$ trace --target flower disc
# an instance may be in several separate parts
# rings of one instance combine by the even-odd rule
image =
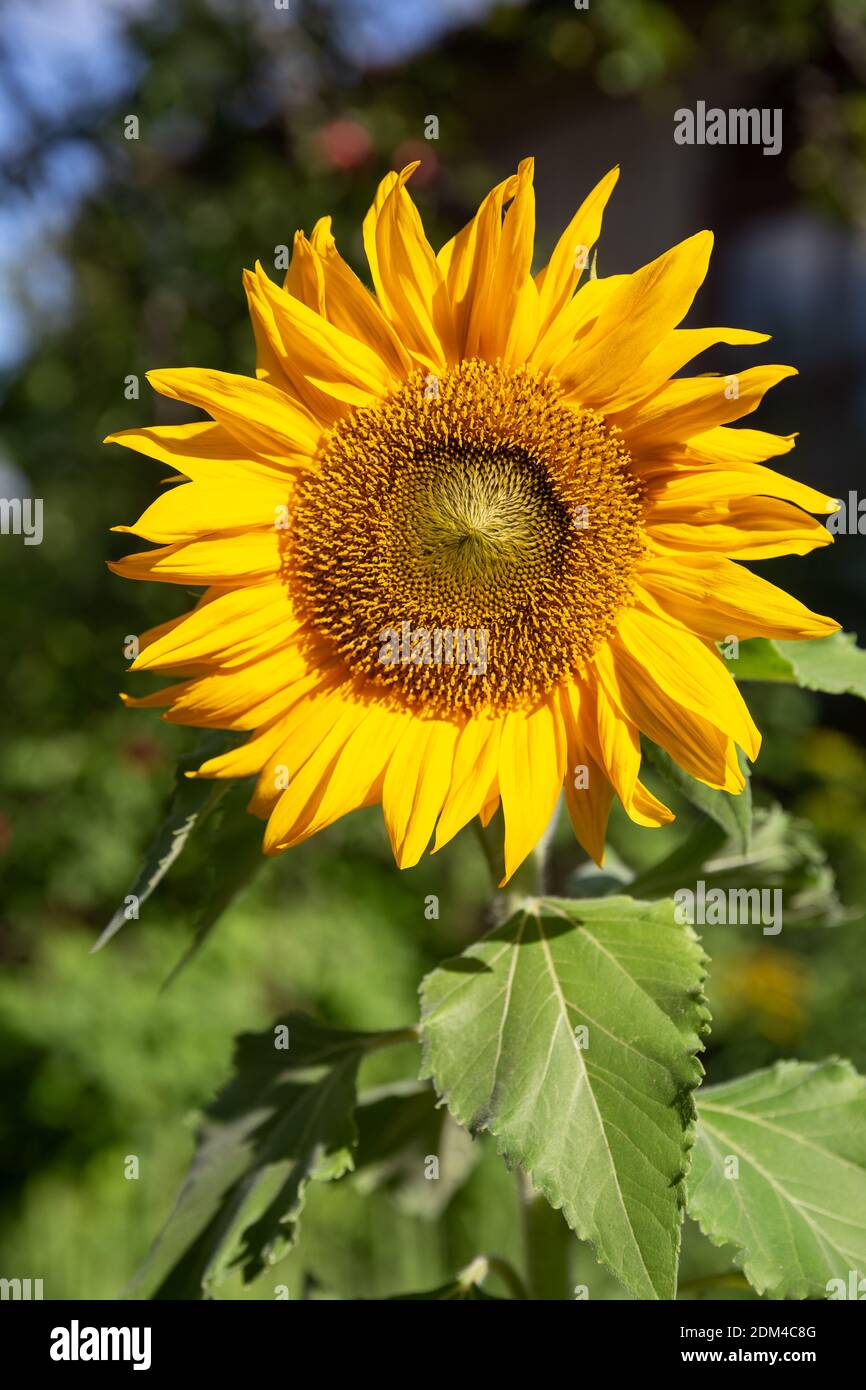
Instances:
[[[564,406],[555,381],[472,359],[441,378],[416,373],[377,410],[356,412],[339,422],[325,442],[320,469],[309,471],[299,491],[293,525],[293,565],[310,622],[331,642],[350,670],[389,694],[434,713],[489,705],[502,709],[533,701],[584,664],[611,631],[618,612],[630,600],[632,575],[642,551],[640,490],[621,439],[594,413]]]

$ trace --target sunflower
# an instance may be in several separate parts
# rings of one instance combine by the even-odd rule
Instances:
[[[244,277],[257,348],[256,378],[192,367],[148,373],[156,391],[207,413],[201,423],[126,430],[108,438],[172,466],[174,482],[128,531],[159,545],[111,565],[120,576],[205,587],[195,609],[144,634],[132,669],[172,673],[179,683],[128,704],[163,708],[170,722],[249,733],[250,738],[199,767],[201,778],[258,777],[249,810],[267,820],[263,850],[272,855],[306,839],[353,809],[379,802],[398,865],[415,865],[433,836],[438,850],[477,815],[485,826],[502,804],[506,882],[539,840],[563,791],[578,841],[600,863],[613,795],[640,826],[660,826],[674,816],[639,780],[642,731],[696,780],[735,794],[745,785],[736,747],[754,760],[761,738],[716,643],[730,637],[817,638],[838,626],[735,562],[809,551],[832,538],[812,515],[837,509],[833,499],[762,465],[793,448],[794,438],[730,426],[794,369],[770,364],[725,377],[675,375],[705,348],[766,342],[761,333],[721,328],[679,328],[706,273],[713,237],[701,231],[634,273],[602,277],[584,273],[618,169],[602,178],[565,229],[546,267],[533,276],[534,204],[532,160],[491,190],[464,229],[434,254],[406,186],[415,164],[382,180],[363,226],[374,295],[338,253],[328,217],[297,237],[282,289],[258,266]]]

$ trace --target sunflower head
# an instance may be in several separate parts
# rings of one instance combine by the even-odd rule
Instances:
[[[584,269],[619,171],[610,172],[583,202],[543,268],[534,274],[534,201],[531,160],[494,188],[464,230],[434,253],[406,186],[415,165],[383,179],[363,227],[374,293],[363,285],[337,251],[327,218],[297,238],[282,288],[259,267],[244,276],[257,347],[256,378],[191,368],[149,373],[155,389],[208,413],[202,423],[130,430],[109,438],[173,466],[176,483],[129,530],[158,545],[111,566],[128,577],[203,586],[194,611],[143,635],[134,669],[172,672],[180,682],[129,704],[164,707],[168,721],[249,732],[247,743],[201,766],[200,777],[259,776],[251,810],[267,818],[266,853],[296,844],[356,807],[380,801],[398,864],[415,864],[434,835],[437,850],[471,819],[504,811],[506,879],[535,846],[563,790],[577,837],[599,863],[613,795],[641,825],[662,825],[673,816],[640,782],[640,732],[661,745],[692,777],[734,793],[744,786],[736,748],[756,757],[760,736],[715,644],[728,637],[821,637],[837,627],[736,562],[810,550],[832,538],[807,512],[832,512],[834,500],[763,465],[793,448],[793,437],[730,427],[793,369],[767,365],[725,377],[676,375],[713,344],[752,345],[766,336],[745,330],[679,328],[706,271],[712,237],[701,232],[630,275],[586,279]]]

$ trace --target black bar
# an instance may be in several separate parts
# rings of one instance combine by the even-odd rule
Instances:
[[[312,1360],[322,1359],[318,1374],[333,1375],[341,1355],[364,1369],[388,1354],[391,1342],[406,1375],[413,1374],[399,1351],[404,1330],[418,1326],[426,1340],[425,1365],[447,1367],[455,1352],[441,1337],[457,1325],[477,1342],[486,1376],[501,1354],[507,1365],[517,1332],[522,1356],[536,1357],[526,1337],[538,1330],[562,1336],[561,1354],[571,1361],[575,1376],[602,1357],[612,1373],[630,1369],[650,1374],[678,1367],[696,1378],[715,1367],[773,1372],[795,1365],[822,1375],[857,1359],[865,1324],[858,1301],[771,1302],[735,1299],[658,1303],[577,1301],[539,1312],[539,1305],[511,1301],[511,1312],[502,1313],[507,1300],[474,1306],[465,1323],[460,1312],[437,1310],[417,1324],[417,1303],[338,1302],[325,1300],[281,1301],[134,1302],[10,1301],[0,1302],[0,1328],[5,1362],[61,1380],[78,1377],[91,1380],[102,1371],[145,1377],[189,1368],[198,1375],[215,1372],[223,1383],[235,1373],[246,1382],[265,1367],[295,1375]],[[549,1356],[537,1344],[539,1372]],[[78,1354],[78,1359],[54,1359],[53,1353]],[[106,1359],[87,1359],[93,1349]],[[117,1329],[102,1338],[101,1329]]]

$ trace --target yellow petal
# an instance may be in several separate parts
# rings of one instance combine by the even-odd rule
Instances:
[[[138,664],[141,660],[146,650],[171,635],[178,627],[190,617],[192,613],[185,613],[146,630],[138,635],[138,644],[141,655],[133,661],[129,669],[134,670],[141,669]],[[209,589],[199,599],[197,608],[201,607],[207,603],[212,595],[220,593],[219,589]],[[193,614],[198,609],[192,609]]]
[[[557,693],[567,739],[567,763],[564,785],[565,801],[576,838],[588,855],[601,867],[604,860],[606,828],[614,793],[608,778],[587,750],[585,728],[582,721],[581,692],[575,683],[567,683],[560,686]]]
[[[743,789],[745,781],[738,765],[734,743],[712,723],[671,697],[651,679],[641,662],[633,657],[621,643],[610,643],[594,654],[593,665],[608,694],[627,719],[667,752],[690,775],[713,787],[735,793]]]
[[[330,230],[331,218],[324,218],[317,223],[311,237],[312,247],[319,256],[325,291],[325,316],[338,328],[372,347],[395,378],[405,378],[411,371],[414,364],[374,298],[339,253]]]
[[[282,286],[285,291],[299,300],[318,315],[325,316],[325,283],[321,261],[302,231],[297,231],[294,236],[292,258]]]
[[[499,184],[486,196],[474,218],[440,250],[436,260],[445,279],[452,308],[458,354],[466,359],[477,355],[484,315],[489,295],[490,279],[497,258],[501,235],[502,210],[505,202],[513,197],[518,179],[513,175]]]
[[[379,184],[372,204],[363,221],[363,238],[365,251],[376,291],[382,299],[380,290],[381,280],[377,242],[377,226],[385,201],[397,184],[398,174],[394,171],[389,171]]]
[[[224,592],[210,591],[213,596],[206,604],[201,603],[191,612],[174,621],[164,632],[146,643],[140,638],[140,654],[133,663],[132,670],[150,670],[165,669],[192,662],[218,661],[221,666],[233,664],[246,650],[249,644],[263,633],[298,626],[299,621],[288,602],[285,586],[278,582],[265,582]]]
[[[534,279],[539,293],[539,330],[544,333],[553,320],[565,307],[571,298],[584,268],[588,262],[588,257],[600,234],[604,210],[619,177],[619,165],[607,173],[583,202],[557,243],[548,264]]]
[[[647,357],[686,314],[706,273],[713,238],[709,232],[701,232],[673,248],[655,261],[627,277],[608,295],[595,322],[557,369],[557,375],[571,404],[614,411],[619,393],[628,388]]]
[[[491,787],[498,774],[501,728],[501,720],[477,717],[468,719],[460,731],[456,745],[451,781],[436,829],[434,852],[440,849],[453,838],[455,834],[485,809],[488,802]]]
[[[629,654],[641,664],[649,680],[679,705],[704,717],[739,744],[753,760],[760,750],[760,736],[738,687],[721,657],[681,626],[636,607],[622,611],[618,621],[618,640]]]
[[[205,410],[243,445],[273,463],[292,466],[306,466],[318,447],[323,427],[300,403],[264,382],[236,374],[193,368],[150,371],[146,376],[153,388],[162,394]]]
[[[232,670],[216,671],[186,683],[186,688],[174,700],[166,720],[174,723],[246,731],[255,729],[287,711],[294,704],[327,681],[327,672],[311,670],[306,656],[297,644],[289,644],[266,657]],[[333,685],[336,671],[330,680]]]
[[[647,492],[650,505],[649,519],[653,519],[655,507],[665,509],[659,515],[671,520],[686,520],[695,513],[735,497],[773,497],[787,500],[810,512],[830,513],[838,510],[838,501],[824,493],[758,464],[742,464],[734,468],[713,465],[689,468],[682,465],[655,471],[647,481]]]
[[[194,772],[186,775],[193,778],[220,779],[251,776],[259,773],[285,741],[285,730],[289,716],[282,714],[260,728],[242,744],[206,761]]]
[[[127,708],[141,709],[148,708],[159,708],[170,706],[175,698],[180,697],[188,687],[188,682],[171,686],[142,697],[133,697],[126,694],[121,694],[120,699]]]
[[[273,304],[268,294],[265,282],[270,283],[266,276],[244,270],[243,281],[256,343],[257,357],[256,376],[284,392],[301,403],[323,427],[330,428],[338,418],[348,412],[348,405],[314,385],[305,370],[305,365],[287,346],[277,321]]]
[[[113,572],[128,578],[193,585],[230,584],[274,577],[280,570],[280,557],[276,531],[269,528],[236,536],[219,537],[184,543],[179,543],[149,551],[135,553],[108,565]]]
[[[328,395],[355,407],[368,407],[376,404],[396,385],[394,375],[370,346],[340,329],[275,284],[257,262],[256,271],[259,291],[270,306],[286,358],[313,384]]]
[[[608,696],[603,686],[599,683],[592,692],[585,690],[583,696],[584,703],[595,704],[597,735],[597,760],[612,784],[626,812],[635,823],[647,826],[657,826],[669,823],[674,819],[673,813],[643,788],[639,782],[641,754],[638,730],[622,714]]]
[[[133,526],[117,526],[111,529],[118,532],[133,533],[147,540],[165,543],[187,540],[217,532],[277,525],[282,516],[288,494],[285,483],[263,480],[246,479],[243,483],[185,483],[173,488],[156,499]]]
[[[731,635],[741,639],[753,637],[792,639],[822,637],[837,629],[839,625],[831,619],[815,614],[781,589],[724,557],[684,556],[675,559],[653,558],[642,567],[640,575],[641,590],[647,591],[659,609],[707,640],[720,641]]]
[[[691,462],[720,464],[734,467],[760,463],[769,458],[786,454],[795,447],[796,434],[782,436],[747,428],[734,428],[719,426],[691,437],[687,443],[668,456],[675,457],[680,454],[684,460]]]
[[[529,365],[540,373],[558,376],[576,349],[596,326],[608,306],[623,289],[630,278],[627,274],[587,280],[561,312],[552,320],[546,331],[542,333],[529,359]]]
[[[282,738],[261,764],[256,786],[248,808],[251,813],[264,818],[269,817],[286,788],[323,743],[340,718],[347,705],[360,708],[350,688],[337,682],[319,684],[303,691],[277,719]],[[301,684],[308,685],[308,678]]]
[[[386,765],[403,723],[400,716],[376,706],[347,702],[323,741],[291,779],[288,789],[283,792],[270,817],[265,838],[266,853],[273,854],[300,843],[346,814],[379,799]]]
[[[636,782],[631,805],[627,809],[630,817],[635,823],[648,827],[659,827],[673,822],[676,818],[673,812],[639,781]]]
[[[250,451],[245,452],[236,438],[219,424],[209,421],[176,426],[137,427],[109,435],[103,442],[117,444],[137,451],[175,468],[178,472],[194,480],[229,480],[244,476],[274,478],[288,488],[300,466],[309,466],[311,458],[300,459],[292,466],[270,462]]]
[[[446,285],[434,253],[425,236],[420,216],[404,185],[418,163],[403,170],[384,199],[375,224],[376,256],[371,268],[379,300],[407,349],[418,363],[433,373],[444,372],[457,356],[453,319]]]
[[[736,375],[736,384],[725,377],[715,375],[695,378],[679,378],[669,382],[652,396],[620,414],[613,411],[608,422],[623,431],[629,448],[636,451],[657,449],[673,442],[686,440],[711,428],[739,418],[755,410],[768,390],[786,378],[797,375],[796,369],[786,366],[771,365],[751,368]]]
[[[443,721],[407,719],[385,774],[382,793],[383,815],[395,858],[400,868],[411,867],[418,862],[428,843],[449,789],[454,751],[458,731],[457,726]]]
[[[505,883],[534,848],[549,824],[562,787],[566,762],[566,743],[560,713],[554,702],[544,701],[531,711],[516,710],[507,712],[503,718],[499,768],[499,786],[505,820],[505,874],[500,887]]]
[[[721,344],[733,346],[750,346],[769,341],[769,334],[730,328],[706,328],[702,329],[677,329],[668,334],[649,354],[629,382],[617,395],[616,408],[617,412],[633,406],[656,391],[695,357],[712,347]]]
[[[480,334],[479,353],[489,361],[523,365],[537,342],[539,329],[538,292],[531,276],[535,228],[535,200],[533,184],[533,161],[527,158],[519,164],[516,191],[504,219],[495,263],[491,274],[488,300]]]
[[[675,509],[672,517],[662,504],[655,506],[646,527],[646,536],[654,548],[707,552],[714,551],[734,558],[753,560],[788,554],[805,554],[820,546],[832,544],[834,538],[825,527],[804,512],[786,502],[768,498],[735,498],[726,507],[707,508],[701,513],[687,510],[689,521],[682,520],[682,509]]]

